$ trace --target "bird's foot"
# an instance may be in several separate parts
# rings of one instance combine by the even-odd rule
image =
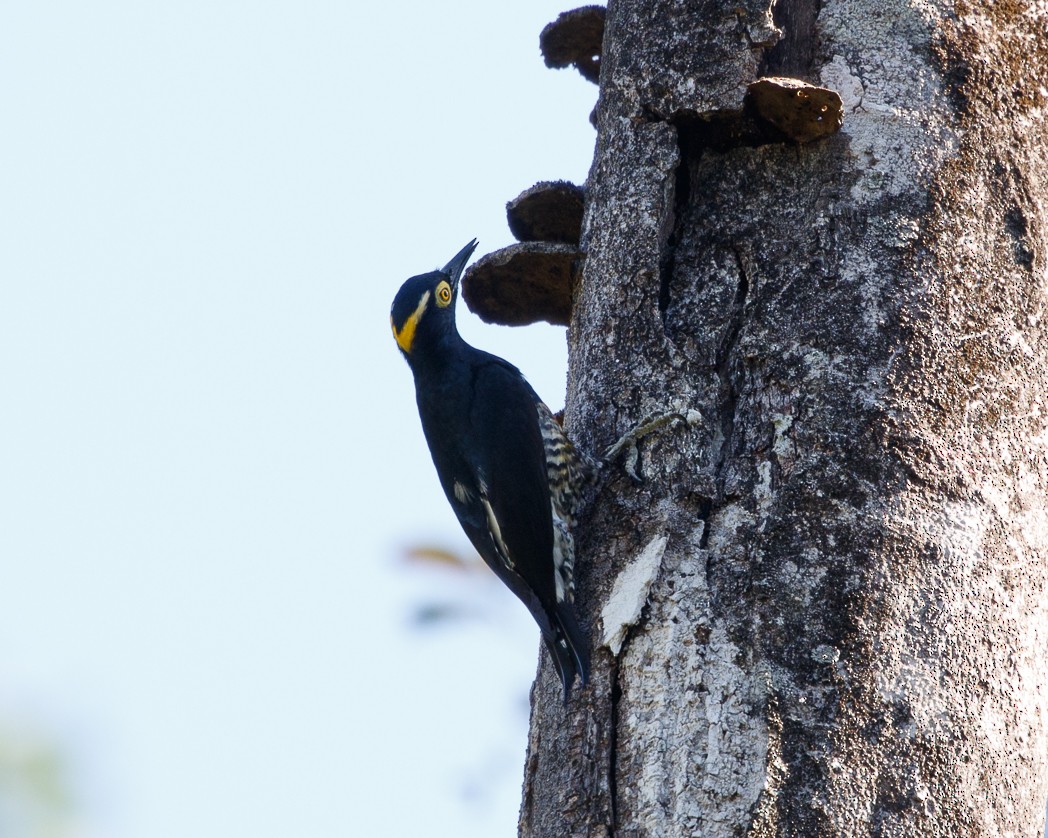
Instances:
[[[702,416],[697,410],[691,409],[685,411],[673,411],[662,413],[650,414],[607,449],[602,459],[603,465],[610,465],[625,451],[624,471],[636,482],[642,482],[636,470],[639,457],[638,442],[668,426],[684,424],[691,427],[702,423]]]

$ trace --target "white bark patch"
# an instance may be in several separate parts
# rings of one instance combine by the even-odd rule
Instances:
[[[603,642],[615,656],[620,653],[627,629],[637,623],[647,599],[652,584],[658,575],[667,543],[667,537],[663,535],[652,539],[636,559],[619,574],[615,581],[611,595],[602,612]]]
[[[837,91],[840,95],[844,109],[848,112],[852,112],[861,106],[864,93],[864,88],[860,79],[852,72],[843,56],[835,55],[831,61],[822,68],[821,75],[822,83]]]
[[[767,723],[764,676],[755,677],[739,665],[740,648],[731,642],[723,625],[712,626],[707,642],[696,642],[694,619],[704,597],[704,574],[697,564],[681,565],[683,587],[678,587],[655,625],[632,641],[623,658],[623,707],[626,711],[623,739],[635,744],[638,754],[629,793],[633,817],[622,832],[646,836],[699,836],[721,838],[737,835],[737,825],[747,823],[762,795],[772,809],[783,770],[776,743]],[[669,674],[664,655],[659,650],[668,648]]]
[[[771,417],[774,432],[772,446],[772,450],[780,461],[791,460],[795,455],[795,446],[787,435],[794,422],[792,415],[773,413]]]
[[[927,182],[947,158],[957,151],[958,135],[952,126],[951,105],[943,90],[939,70],[924,60],[922,53],[938,23],[929,23],[916,3],[892,3],[892,14],[870,16],[863,0],[826,0],[819,13],[820,26],[834,32],[834,56],[821,70],[820,82],[839,91],[848,113],[841,131],[849,137],[849,150],[861,174],[851,191],[851,197],[858,205],[882,200],[885,195],[898,195],[914,191],[915,185]],[[859,270],[877,272],[874,265]]]
[[[762,515],[766,515],[771,505],[772,495],[772,462],[765,460],[757,464],[757,471],[758,479],[754,487],[754,495],[759,511]]]

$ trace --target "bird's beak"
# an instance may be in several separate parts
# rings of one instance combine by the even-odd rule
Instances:
[[[456,292],[464,269],[469,259],[478,244],[475,238],[459,251],[440,271],[448,277],[452,287]]]

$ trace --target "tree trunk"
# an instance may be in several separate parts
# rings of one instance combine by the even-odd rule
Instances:
[[[641,442],[638,484],[617,468],[578,526],[579,603],[595,647],[592,682],[565,707],[548,660],[536,681],[520,828],[521,836],[1040,836],[1048,793],[1048,187],[1048,10],[1040,2],[866,0],[611,1],[601,63],[597,150],[588,185],[581,272],[572,315],[567,424],[582,447],[598,452],[646,415],[674,408],[693,418]],[[764,75],[790,75],[838,90],[847,112],[842,132],[818,143],[732,145],[744,86]]]

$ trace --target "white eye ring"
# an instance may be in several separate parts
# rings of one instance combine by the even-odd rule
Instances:
[[[445,306],[449,304],[452,297],[452,293],[450,288],[446,283],[442,283],[440,287],[437,290],[437,300],[440,305]]]

